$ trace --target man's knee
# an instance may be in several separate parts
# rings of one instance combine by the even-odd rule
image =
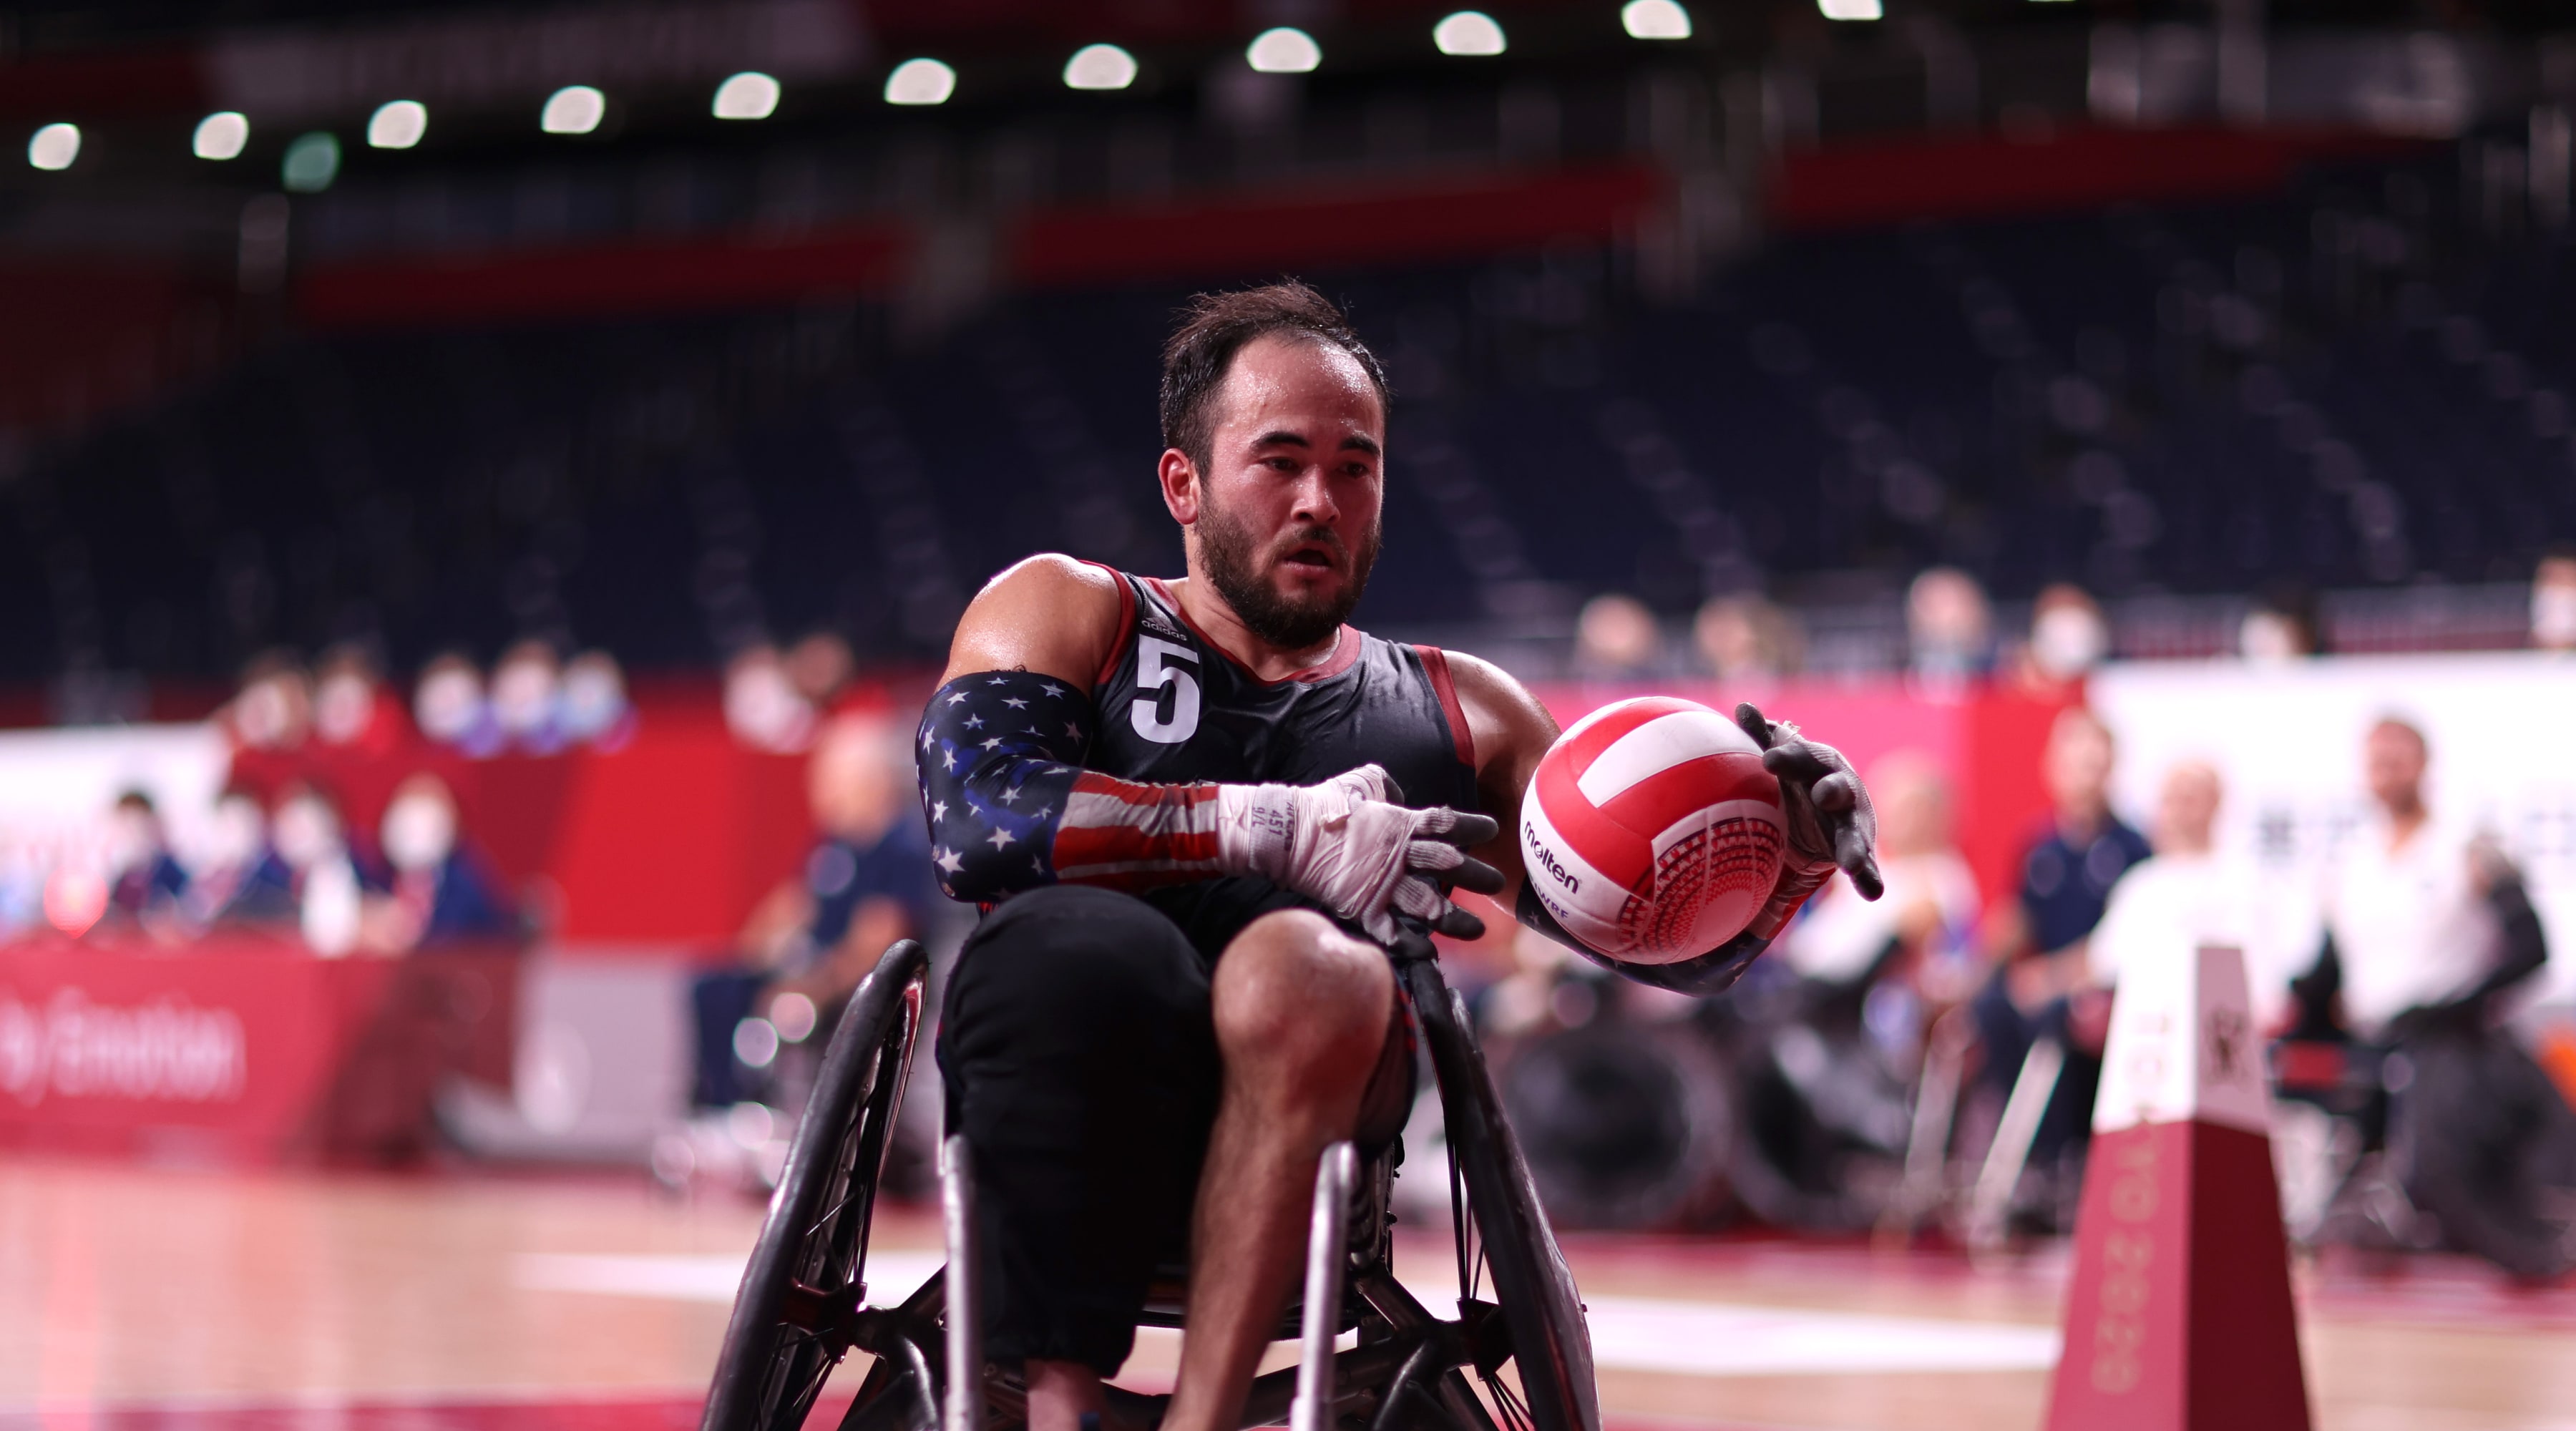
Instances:
[[[1083,886],[1055,886],[1019,894],[988,918],[967,941],[951,983],[945,1016],[953,1025],[1035,1018],[1052,1025],[1120,1020],[1149,1010],[1186,1014],[1205,1008],[1205,974],[1197,955],[1171,921],[1134,896]]]
[[[1344,932],[1323,916],[1308,910],[1284,910],[1265,915],[1245,928],[1228,946],[1214,977],[1213,1009],[1218,1045],[1231,1066],[1242,1060],[1281,1062],[1321,1070],[1348,1069],[1365,1078],[1387,1034],[1394,993],[1393,975],[1383,951]]]

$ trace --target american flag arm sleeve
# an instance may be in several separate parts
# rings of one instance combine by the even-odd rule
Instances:
[[[1084,768],[1098,716],[1089,695],[1075,684],[1023,671],[990,671],[961,676],[938,689],[925,711],[915,748],[920,788],[939,885],[952,899],[989,904],[1026,889],[1062,882],[1135,889],[1199,880],[1230,871],[1219,841],[1220,790],[1248,788],[1127,781]]]

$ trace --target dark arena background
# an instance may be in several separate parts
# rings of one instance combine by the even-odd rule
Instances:
[[[2208,1427],[2565,1431],[2576,1418],[2576,12],[2559,0],[1496,0],[1479,12],[1405,0],[0,1],[0,1431],[603,1431],[696,1425],[743,1271],[842,1002],[896,936],[929,944],[935,992],[976,914],[932,889],[908,746],[965,605],[995,572],[1042,550],[1178,577],[1183,545],[1155,485],[1160,347],[1192,294],[1297,276],[1340,304],[1390,376],[1383,549],[1355,625],[1491,659],[1566,722],[1643,693],[1761,707],[1847,752],[1875,795],[1887,899],[1830,886],[1729,994],[1690,1000],[1604,975],[1485,905],[1487,937],[1441,946],[1584,1301],[1609,1431]],[[868,1271],[884,1297],[938,1268],[939,1085],[924,1038],[893,1129]],[[1426,1091],[1405,1133],[1394,1268],[1432,1306],[1455,1303],[1443,1103]],[[1119,1384],[1168,1391],[1180,1337],[1147,1330]],[[809,1425],[833,1426],[858,1378],[843,1372]]]

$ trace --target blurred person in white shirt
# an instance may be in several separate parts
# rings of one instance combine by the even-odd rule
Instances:
[[[2125,971],[2184,956],[2204,945],[2232,946],[2243,952],[2257,1025],[2269,1026],[2286,1000],[2286,984],[2266,945],[2253,871],[2245,862],[2222,855],[2215,842],[2215,825],[2224,797],[2222,778],[2212,764],[2197,759],[2180,762],[2166,773],[2150,829],[2151,857],[2130,868],[2113,888],[2104,915],[2086,944],[2087,972],[2096,993],[2078,994],[2069,1029],[2087,1047],[2098,1049],[2107,1026],[2108,997]]]
[[[2331,972],[2343,1028],[2364,1039],[2397,1041],[2432,1018],[2483,1013],[2488,999],[2538,972],[2547,958],[2545,946],[2534,939],[2505,938],[2518,906],[2528,908],[2519,877],[2490,846],[2435,818],[2423,791],[2431,754],[2424,735],[2410,723],[2390,716],[2374,725],[2365,740],[2365,777],[2374,811],[2344,842],[2326,876],[2322,910],[2328,944],[2318,972]]]
[[[1789,966],[1807,978],[1843,984],[1892,970],[1910,959],[1923,991],[1937,1003],[1955,1002],[1970,993],[1974,974],[1964,958],[1967,942],[1980,917],[1980,897],[1974,875],[1954,845],[1948,785],[1934,761],[1920,752],[1900,751],[1872,766],[1867,779],[1879,817],[1879,859],[1887,893],[1876,901],[1864,900],[1838,879],[1787,932],[1783,954]]]
[[[2453,1245],[2478,1254],[2522,1278],[2553,1279],[2576,1265],[2576,1234],[2566,1214],[2576,1206],[2576,1113],[2502,1023],[2510,999],[2546,967],[2546,938],[2518,872],[2491,840],[2470,838],[2436,820],[2423,795],[2430,750],[2420,729],[2393,716],[2375,724],[2365,742],[2365,775],[2376,813],[2348,838],[2325,882],[2325,938],[2314,968],[2292,985],[2301,1006],[2301,1037],[2337,1030],[2390,1050],[2383,1083],[2391,1097],[2386,1134],[2394,1171],[2409,1198]]]

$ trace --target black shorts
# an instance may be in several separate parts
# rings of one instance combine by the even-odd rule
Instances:
[[[1263,880],[1229,877],[1136,896],[1084,886],[1053,886],[1016,895],[986,917],[966,942],[950,982],[936,1045],[950,1130],[967,1136],[976,1164],[988,1355],[999,1363],[1036,1358],[1077,1362],[1112,1375],[1128,1354],[1150,1279],[1159,1265],[1186,1257],[1190,1211],[1221,1088],[1221,1069],[1210,1016],[1210,976],[1227,945],[1259,916],[1281,909],[1317,907]],[[1412,1040],[1399,997],[1386,1047],[1363,1108],[1363,1141],[1381,1145],[1399,1134],[1413,1094]]]

